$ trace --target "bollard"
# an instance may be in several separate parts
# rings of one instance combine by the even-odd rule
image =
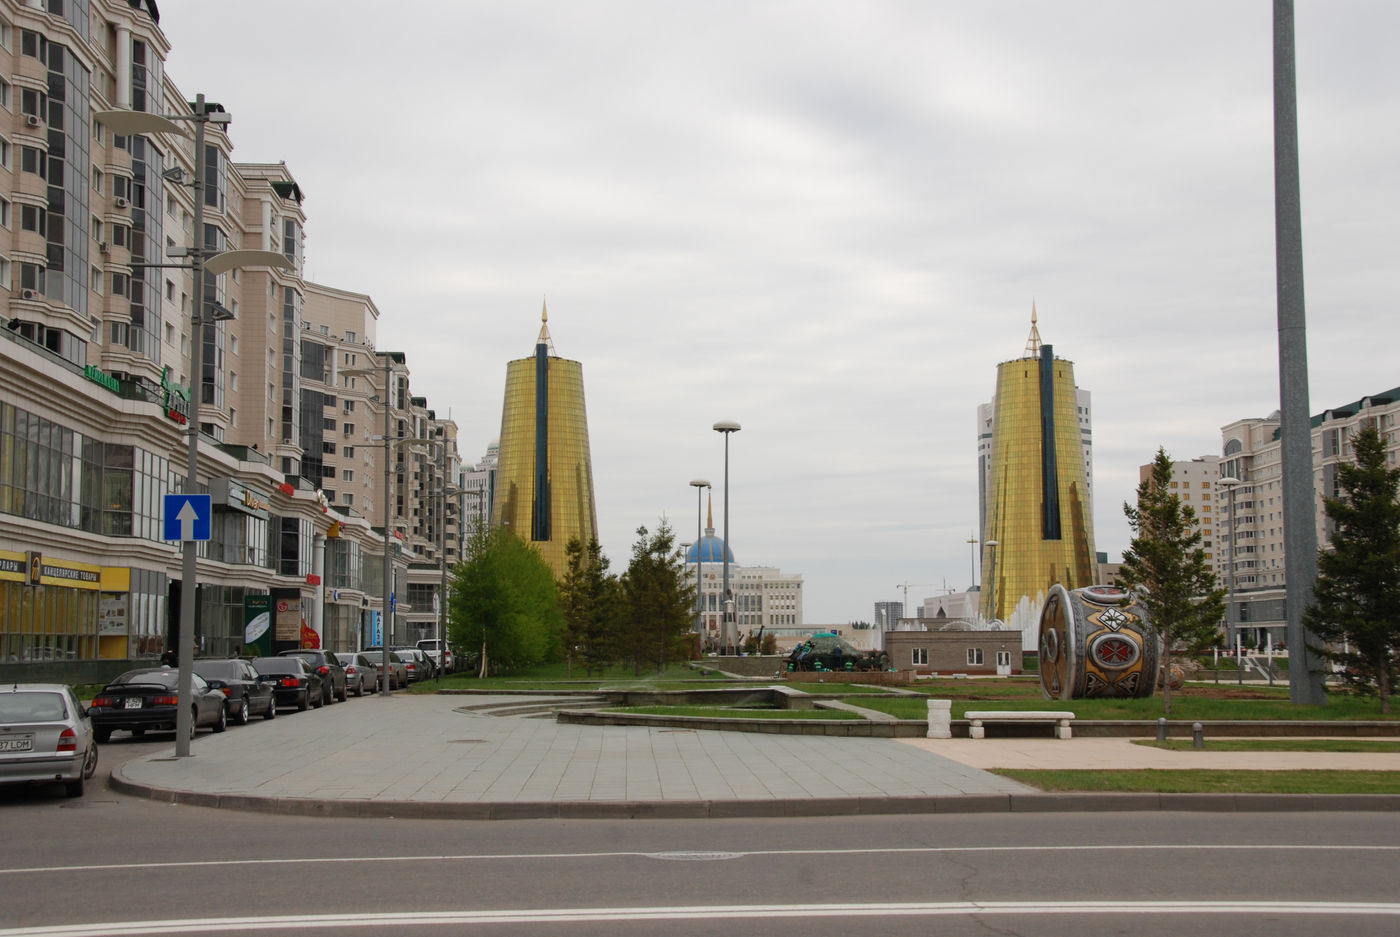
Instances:
[[[931,699],[927,700],[928,718],[928,727],[926,737],[947,739],[952,737],[951,730],[951,699]]]
[[[1167,739],[1167,719],[1164,717],[1159,717],[1157,724],[1157,730],[1156,741],[1164,743]]]
[[[1203,725],[1199,722],[1194,722],[1192,726],[1193,738],[1193,747],[1197,749],[1204,749]]]

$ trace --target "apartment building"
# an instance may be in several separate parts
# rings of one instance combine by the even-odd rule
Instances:
[[[168,49],[155,4],[128,0],[0,0],[0,668],[48,665],[54,677],[80,679],[83,664],[154,659],[180,630],[181,545],[163,537],[164,496],[185,492],[190,429],[198,431],[197,492],[212,495],[211,540],[200,543],[194,628],[197,653],[223,656],[245,647],[245,619],[274,599],[284,611],[273,628],[280,641],[311,634],[327,647],[353,648],[380,631],[385,543],[391,545],[393,590],[406,607],[411,565],[459,554],[460,505],[442,505],[455,464],[455,427],[410,393],[404,355],[375,352],[377,309],[369,298],[303,279],[307,219],[301,187],[285,164],[235,162],[226,123],[209,122],[202,154],[186,135],[115,135],[98,117],[111,109],[191,116],[194,106],[163,70]],[[390,524],[382,521],[383,417],[387,405],[395,436],[447,441],[430,447],[446,472],[417,465],[411,452],[396,475]],[[196,242],[212,253],[253,248],[281,253],[289,268],[249,267],[195,280],[182,259]],[[202,199],[203,231],[194,231],[196,193]],[[198,312],[204,325],[196,348],[191,319]],[[200,425],[188,426],[197,393]],[[391,639],[409,637],[403,620]]]

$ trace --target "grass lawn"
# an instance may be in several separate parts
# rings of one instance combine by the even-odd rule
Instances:
[[[1234,751],[1379,753],[1400,753],[1400,740],[1378,739],[1313,739],[1260,738],[1256,739],[1207,739],[1203,750],[1221,752]],[[1162,749],[1186,751],[1194,748],[1192,741],[1187,739],[1170,739],[1164,742],[1152,740],[1133,740],[1135,744]]]
[[[857,714],[841,710],[790,710],[756,709],[737,707],[665,706],[643,706],[639,707],[616,707],[605,710],[611,712],[672,716],[687,716],[707,718],[848,720],[862,718]]]
[[[1197,793],[1393,794],[1400,793],[1400,772],[1325,770],[1260,771],[1252,770],[1049,770],[993,769],[995,773],[1046,791]]]

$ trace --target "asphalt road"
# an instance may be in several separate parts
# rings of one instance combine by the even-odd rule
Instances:
[[[82,800],[64,800],[59,789],[0,789],[0,937],[69,935],[219,933],[305,934],[318,929],[394,934],[631,935],[840,934],[1095,934],[1174,935],[1188,932],[1302,936],[1344,928],[1349,937],[1400,931],[1400,906],[1395,893],[1400,817],[1393,814],[1201,814],[1179,813],[1009,814],[815,819],[480,822],[301,818],[168,805],[117,795],[96,782]],[[122,759],[170,747],[171,738],[113,743],[103,747],[98,783]]]

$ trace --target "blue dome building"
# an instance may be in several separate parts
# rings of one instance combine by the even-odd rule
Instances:
[[[714,535],[713,528],[709,528],[699,543],[692,544],[687,551],[685,558],[686,564],[692,564],[698,561],[704,563],[723,563],[727,560],[731,565],[736,563],[732,550],[728,548],[723,539]]]

